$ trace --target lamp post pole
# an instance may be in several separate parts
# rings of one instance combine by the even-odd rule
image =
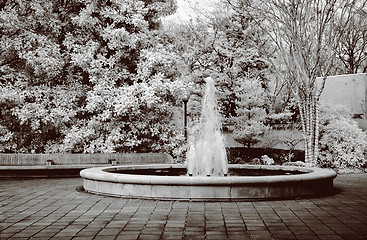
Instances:
[[[185,141],[187,141],[187,106],[188,98],[184,99],[183,98],[184,108],[184,133]]]

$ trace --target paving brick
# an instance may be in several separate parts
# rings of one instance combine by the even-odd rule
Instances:
[[[13,235],[12,234],[12,238],[30,238],[37,233],[33,231],[22,231],[17,233]],[[0,233],[0,237],[2,236]]]
[[[320,234],[322,235],[318,234],[317,235],[320,240],[343,240],[343,239],[340,235],[332,234],[325,234],[327,235]]]
[[[115,236],[110,236],[102,235],[104,236],[98,235],[94,237],[93,240],[114,240],[115,238]]]
[[[280,240],[294,240],[295,238],[296,237],[292,234],[291,233],[287,234],[277,233],[278,234],[273,234],[272,237],[273,239]]]
[[[251,239],[254,240],[274,240],[273,236],[269,235],[271,234],[259,233],[253,233],[251,234],[250,232]]]
[[[238,233],[232,234],[234,233],[229,233],[228,235],[228,239],[231,240],[250,240],[251,238],[249,234],[247,233]]]
[[[52,240],[70,240],[73,238],[71,237],[64,236],[62,237],[54,237],[56,236],[52,237]]]
[[[61,239],[65,240],[102,239],[168,239],[172,240],[179,239],[249,239],[253,240],[282,239],[312,240],[317,239],[366,239],[367,229],[367,174],[351,174],[349,175],[340,175],[335,179],[334,183],[341,191],[335,195],[319,198],[315,197],[307,199],[246,202],[197,202],[159,201],[105,197],[76,191],[82,184],[82,179],[78,178],[68,179],[32,179],[24,181],[18,179],[0,180],[0,204],[2,213],[0,215],[0,239],[28,239],[33,236],[37,239]]]
[[[77,236],[72,238],[74,240],[89,240],[92,238],[89,236]]]
[[[119,228],[105,228],[99,232],[98,235],[111,236],[115,236],[119,234],[120,231],[121,233],[121,229]]]
[[[310,233],[312,234],[295,234],[295,239],[300,240],[312,240],[319,239],[317,235]]]

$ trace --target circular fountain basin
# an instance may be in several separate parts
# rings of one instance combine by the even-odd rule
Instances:
[[[223,177],[216,177],[198,176],[191,177],[186,175],[186,166],[179,164],[155,164],[153,165],[131,165],[91,168],[82,170],[80,174],[84,179],[83,186],[86,191],[92,193],[111,196],[137,198],[154,199],[158,199],[210,201],[228,201],[243,200],[296,198],[303,197],[331,192],[333,188],[333,179],[337,176],[334,171],[325,169],[288,166],[258,165],[229,165],[229,176]]]

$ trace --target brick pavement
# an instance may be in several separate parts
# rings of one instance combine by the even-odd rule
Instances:
[[[341,191],[333,196],[306,199],[273,201],[235,202],[198,202],[160,201],[117,198],[98,196],[75,190],[82,185],[82,179],[78,178],[62,179],[0,180],[0,239],[32,239],[39,240],[47,239],[74,240],[95,239],[121,239],[125,240],[134,239],[248,239],[256,240],[277,239],[325,239],[329,240],[338,239],[367,239],[367,174],[352,174],[348,175],[339,175],[333,183]]]

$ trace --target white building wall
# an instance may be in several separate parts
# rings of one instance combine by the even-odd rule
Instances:
[[[339,75],[333,76],[329,76],[326,81],[325,87],[321,95],[320,100],[321,103],[324,103],[337,106],[343,106],[350,110],[352,114],[356,115],[360,115],[366,120],[367,112],[366,106],[367,100],[367,73],[362,73],[360,74]],[[322,82],[322,78],[318,78],[316,80],[318,88],[320,87]]]

